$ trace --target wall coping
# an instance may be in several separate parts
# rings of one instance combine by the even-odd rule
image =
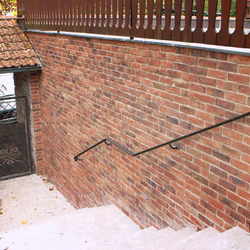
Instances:
[[[79,37],[91,39],[96,39],[109,40],[126,42],[141,43],[155,45],[159,45],[171,47],[187,48],[192,49],[203,50],[217,52],[232,54],[237,54],[241,55],[250,56],[250,49],[242,48],[227,46],[212,45],[208,44],[183,42],[168,40],[149,39],[143,38],[132,38],[124,36],[118,36],[98,34],[82,33],[74,32],[52,31],[44,31],[40,30],[26,29],[28,30],[24,30],[27,34],[28,32],[35,33],[39,33],[51,35],[58,35],[75,37]]]

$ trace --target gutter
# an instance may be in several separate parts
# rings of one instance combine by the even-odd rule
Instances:
[[[0,69],[0,74],[3,73],[10,73],[21,72],[36,71],[42,70],[42,66],[36,66],[32,67],[28,67],[12,68],[4,68]]]

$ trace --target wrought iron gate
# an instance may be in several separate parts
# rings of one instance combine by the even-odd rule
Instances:
[[[27,103],[27,99],[24,95],[23,97],[14,97],[0,98],[0,164],[0,180],[5,179],[16,177],[32,173],[30,153],[29,127],[28,120]]]

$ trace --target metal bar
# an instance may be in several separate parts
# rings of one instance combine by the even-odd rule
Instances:
[[[74,157],[74,160],[77,161],[79,156],[87,152],[93,148],[106,141],[106,139],[104,139],[100,141],[89,148],[80,153]]]
[[[180,137],[176,139],[171,140],[162,144],[147,149],[136,153],[134,153],[128,150],[119,144],[115,142],[110,139],[106,138],[95,144],[89,148],[80,153],[74,157],[74,160],[77,161],[79,156],[87,152],[93,148],[104,142],[108,145],[114,145],[123,151],[130,155],[134,157],[156,149],[164,146],[168,145],[173,149],[180,149],[178,148],[180,147],[171,145],[176,142],[180,141],[187,138],[201,133],[212,129],[226,124],[245,117],[250,115],[250,112],[248,112],[238,116],[224,121],[205,128],[186,135]]]

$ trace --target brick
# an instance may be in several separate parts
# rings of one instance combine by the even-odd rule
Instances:
[[[229,180],[230,182],[243,189],[248,190],[249,188],[249,184],[246,182],[238,178],[231,176],[230,175]]]
[[[230,191],[236,192],[236,186],[235,185],[228,182],[222,179],[219,179],[218,184],[226,188],[227,189],[232,190]]]
[[[226,109],[233,110],[235,109],[235,104],[231,102],[219,99],[216,99],[216,105],[218,105],[218,106]]]
[[[193,65],[197,65],[198,63],[198,62],[197,58],[196,58],[189,56],[184,56],[182,57],[182,61],[184,64]]]
[[[245,153],[250,154],[250,144],[249,146],[245,144],[235,141],[234,140],[232,146],[239,149],[240,150]]]
[[[245,222],[245,218],[237,212],[229,208],[226,208],[226,214],[230,216],[232,218],[238,221],[239,221],[239,222],[244,224]]]
[[[191,66],[190,69],[190,73],[192,73],[198,75],[202,75],[206,76],[207,74],[207,70],[208,69],[194,66]]]
[[[206,92],[207,94],[212,96],[215,97],[224,98],[225,93],[224,91],[217,88],[215,88],[207,87],[207,91]]]
[[[220,153],[219,151],[213,150],[212,151],[212,155],[217,158],[223,161],[228,162],[230,161],[230,157],[228,155]]]
[[[245,207],[247,206],[247,202],[246,200],[241,198],[240,196],[229,191],[228,194],[228,198],[236,202],[236,203],[241,205]]]
[[[239,188],[237,192],[237,194],[245,199],[250,200],[250,193],[246,191]]]
[[[248,86],[240,85],[238,88],[238,92],[241,93],[245,94],[246,95],[250,95],[250,86]]]
[[[214,86],[215,88],[217,81],[216,79],[204,77],[200,76],[198,79],[198,81],[202,84],[209,86]]]
[[[188,74],[189,70],[189,66],[184,64],[176,63],[175,65],[175,69],[180,71],[187,72]]]
[[[218,211],[217,213],[219,217],[225,221],[232,226],[235,226],[235,220],[221,211]]]
[[[229,61],[232,62],[239,64],[244,64],[249,65],[249,58],[247,56],[234,54],[229,54]]]
[[[209,54],[209,58],[218,59],[219,61],[226,60],[228,59],[228,55],[225,53],[220,52],[216,52],[210,51]]]
[[[246,102],[246,96],[240,94],[229,92],[226,94],[226,98],[231,101],[233,101],[239,103],[245,104]]]
[[[239,206],[238,208],[238,212],[242,215],[248,219],[250,219],[250,211],[245,209],[246,208],[243,208]]]
[[[215,60],[201,59],[199,61],[199,66],[209,68],[214,68],[214,70],[217,66],[217,61]]]
[[[239,170],[237,168],[233,168],[233,167],[229,165],[224,163],[225,162],[220,162],[220,168],[229,173],[235,176],[238,176],[239,174]]]
[[[234,157],[238,159],[240,158],[241,154],[241,152],[237,150],[235,150],[224,145],[222,145],[222,153],[224,153],[228,155],[229,156]]]
[[[230,72],[234,72],[236,73],[238,68],[238,64],[226,62],[221,61],[219,62],[218,63],[218,69],[219,69]]]
[[[247,76],[236,74],[229,73],[228,76],[228,80],[234,82],[247,85],[249,84],[249,77]]]
[[[240,74],[244,74],[249,75],[250,73],[250,67],[248,66],[243,65],[239,65],[239,72]]]
[[[198,218],[202,221],[207,225],[213,227],[214,225],[215,224],[204,216],[200,214],[199,213]]]
[[[213,78],[218,79],[227,80],[227,72],[225,72],[221,70],[219,70],[209,69],[208,72],[208,76]]]

